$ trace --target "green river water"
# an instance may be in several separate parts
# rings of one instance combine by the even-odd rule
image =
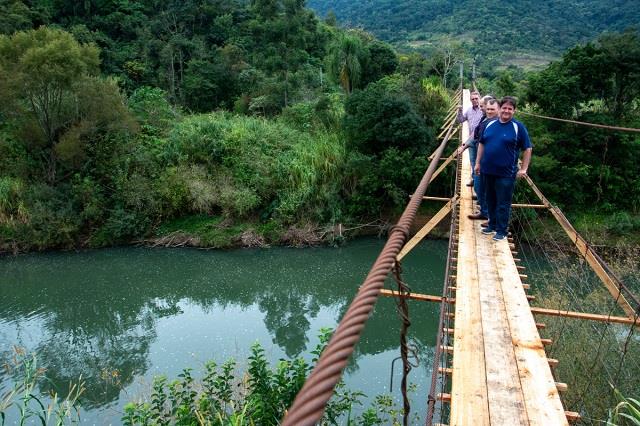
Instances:
[[[36,353],[39,365],[47,369],[48,382],[39,389],[44,395],[52,388],[64,391],[68,383],[82,376],[86,389],[81,402],[81,419],[84,424],[119,424],[123,404],[149,394],[152,377],[162,374],[174,379],[184,368],[192,367],[196,376],[200,375],[207,360],[222,362],[232,357],[238,361],[238,370],[244,370],[251,343],[260,342],[273,363],[280,358],[302,356],[310,360],[320,327],[335,327],[384,244],[383,240],[367,238],[350,242],[342,248],[279,248],[215,251],[181,249],[118,248],[92,251],[37,254],[0,258],[0,366],[11,362],[15,346]],[[399,355],[399,321],[394,300],[382,298],[376,305],[345,374],[345,382],[350,389],[365,391],[368,403],[377,394],[389,393],[391,361]],[[420,350],[420,365],[412,371],[410,381],[418,386],[412,396],[412,411],[424,414],[431,372],[431,363],[437,330],[438,304],[410,302],[411,340]],[[440,294],[444,275],[447,242],[428,240],[408,255],[403,265],[405,280],[416,293]],[[13,372],[0,368],[0,396],[13,386]],[[399,401],[400,362],[395,367],[393,396]],[[18,418],[7,418],[8,425]]]

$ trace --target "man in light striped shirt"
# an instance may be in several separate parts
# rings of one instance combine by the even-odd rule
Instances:
[[[460,124],[467,120],[469,127],[469,139],[463,144],[469,147],[471,170],[474,170],[477,151],[476,147],[476,143],[474,139],[474,131],[481,121],[483,114],[483,112],[479,105],[480,95],[476,90],[470,94],[472,106],[463,112],[462,107],[459,107],[457,116],[457,120]],[[473,174],[471,180],[466,186],[473,186]]]

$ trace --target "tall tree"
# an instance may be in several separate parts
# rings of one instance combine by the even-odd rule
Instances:
[[[18,106],[26,102],[26,109],[35,117],[47,143],[48,181],[53,182],[56,176],[56,155],[55,146],[62,130],[70,124],[68,120],[67,102],[74,94],[74,88],[81,79],[97,72],[99,66],[98,49],[93,45],[81,45],[70,34],[63,31],[42,27],[37,30],[15,33],[12,37],[0,36],[0,64],[4,71],[0,77],[4,82],[4,86],[13,88],[13,97],[6,99]]]
[[[362,63],[365,53],[363,44],[360,37],[346,33],[340,36],[333,42],[329,48],[328,63],[328,69],[331,75],[343,88],[346,94],[350,94],[359,84],[361,80]]]

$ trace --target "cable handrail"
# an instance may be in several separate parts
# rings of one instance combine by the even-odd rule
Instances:
[[[313,370],[298,393],[290,409],[283,419],[283,426],[311,426],[320,421],[327,403],[333,394],[335,387],[339,381],[367,320],[379,296],[385,280],[395,263],[398,254],[408,238],[410,226],[414,221],[424,195],[453,131],[454,122],[452,122],[445,137],[437,149],[427,169],[398,222],[391,230],[389,238],[335,331]]]
[[[611,130],[630,132],[640,133],[640,129],[615,126],[606,125],[594,123],[584,122],[547,116],[537,114],[523,111],[518,111],[516,112],[534,117],[546,119],[554,121],[562,122],[586,126],[606,129]]]

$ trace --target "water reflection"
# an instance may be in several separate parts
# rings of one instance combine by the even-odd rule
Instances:
[[[38,353],[40,364],[46,366],[51,386],[64,393],[68,384],[82,375],[86,388],[83,405],[89,411],[130,398],[135,379],[160,374],[172,375],[181,369],[212,358],[221,361],[231,356],[241,359],[253,341],[259,340],[272,358],[293,357],[307,353],[317,342],[318,327],[334,325],[344,312],[382,246],[382,241],[365,239],[341,248],[242,250],[235,251],[159,250],[129,248],[77,253],[40,254],[0,259],[0,364],[10,362],[12,344]],[[397,348],[399,323],[393,301],[383,299],[376,307],[348,370],[352,374],[358,370],[358,359]],[[442,282],[446,246],[444,242],[430,242],[408,258],[404,267],[406,279],[416,292],[438,292]],[[424,360],[429,360],[436,330],[436,305],[412,304],[413,338]],[[387,382],[389,364],[375,366]],[[4,371],[0,373],[1,386],[8,386],[10,379]]]

